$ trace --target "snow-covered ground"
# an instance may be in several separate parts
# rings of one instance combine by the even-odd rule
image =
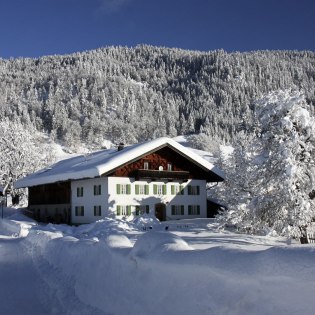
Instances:
[[[189,315],[218,314],[304,314],[314,314],[315,302],[315,247],[311,245],[300,245],[282,238],[269,236],[250,236],[219,230],[216,222],[210,219],[166,222],[161,224],[149,217],[138,218],[135,222],[116,221],[107,219],[91,224],[74,227],[63,225],[39,225],[16,210],[5,209],[5,219],[0,220],[0,314],[12,315],[61,314],[101,314],[105,315],[146,314],[185,314]]]

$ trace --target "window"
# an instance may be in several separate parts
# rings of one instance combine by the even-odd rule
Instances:
[[[153,187],[155,196],[156,195],[166,195],[167,191],[166,186],[165,184],[154,184]]]
[[[116,190],[117,194],[131,194],[131,184],[117,184],[116,186]]]
[[[184,205],[172,205],[171,207],[171,211],[172,215],[184,215]]]
[[[149,169],[149,162],[145,161],[143,167],[146,171],[147,170]]]
[[[179,195],[184,195],[184,187],[181,185],[171,185],[171,194],[174,195],[181,194]]]
[[[149,185],[141,184],[136,184],[135,187],[135,194],[138,195],[148,195],[149,193]]]
[[[94,185],[94,195],[101,195],[101,185]]]
[[[76,206],[75,209],[75,216],[84,216],[84,206]]]
[[[94,206],[94,216],[101,216],[101,207],[99,204],[98,206]]]
[[[189,205],[188,208],[188,215],[200,215],[200,205]]]
[[[121,205],[117,205],[116,208],[116,215],[119,216],[130,216],[131,214],[131,206]]]
[[[77,187],[77,197],[83,197],[83,187]]]
[[[172,171],[173,169],[172,168],[172,164],[168,163],[167,165],[167,169],[168,171]]]
[[[141,215],[145,213],[148,214],[149,214],[149,205],[138,205],[136,206],[136,210],[135,214],[137,215]]]
[[[188,195],[199,195],[200,193],[200,187],[198,186],[189,185],[188,188]]]

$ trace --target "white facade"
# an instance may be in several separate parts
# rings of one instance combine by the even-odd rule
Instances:
[[[190,180],[182,183],[178,182],[150,181],[137,181],[133,178],[123,177],[102,177],[98,178],[72,181],[71,186],[71,215],[73,224],[91,223],[105,217],[118,218],[131,217],[148,210],[152,214],[156,213],[156,205],[165,205],[165,220],[172,220],[190,218],[203,217],[207,217],[206,190],[206,180]]]

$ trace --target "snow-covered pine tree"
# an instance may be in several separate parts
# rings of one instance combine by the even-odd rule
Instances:
[[[226,195],[232,195],[239,197],[244,191],[244,184],[249,188],[248,200],[234,198],[235,203],[230,205],[230,213],[224,216],[231,222],[236,224],[241,229],[255,233],[265,229],[271,229],[282,235],[297,237],[301,235],[305,229],[315,217],[314,187],[315,169],[314,157],[315,151],[315,119],[310,115],[308,106],[302,92],[292,92],[287,90],[271,93],[256,102],[256,137],[245,145],[246,154],[234,158],[236,164],[234,169],[227,169],[228,178],[233,178],[233,190],[226,190]]]
[[[0,132],[1,136],[0,141],[0,154],[1,158],[0,163],[0,185],[7,187],[8,191],[13,192],[13,184],[17,179],[46,166],[48,164],[52,163],[54,156],[48,144],[43,144],[37,138],[35,141],[35,130],[28,130],[23,127],[22,124],[17,121],[13,122],[6,118],[0,120]]]

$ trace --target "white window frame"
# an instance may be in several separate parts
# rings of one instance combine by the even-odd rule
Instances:
[[[75,216],[84,216],[84,206],[75,206]]]
[[[157,187],[157,194],[159,195],[163,195],[163,188],[164,184],[158,184]]]
[[[127,194],[127,184],[121,184],[120,189],[120,194],[124,194],[123,195]]]
[[[188,192],[189,195],[200,195],[200,186],[198,185],[189,185]]]
[[[145,185],[144,184],[140,184],[139,187],[139,194],[141,195],[145,195]]]
[[[81,187],[77,187],[77,197],[83,197],[84,194],[84,190],[83,186],[79,186]]]
[[[188,209],[190,209],[190,212],[188,212],[188,215],[200,215],[200,205],[196,205],[196,204],[194,205],[190,205],[189,204]],[[199,208],[199,212],[198,210]]]
[[[178,204],[170,206],[172,207],[171,210],[171,214],[174,215],[184,215],[184,213],[182,214],[182,207],[184,206],[180,205],[177,205]]]
[[[101,216],[101,205],[95,205],[94,208],[94,216]]]
[[[101,195],[101,185],[100,184],[98,185],[94,185],[94,195],[96,196]]]
[[[142,215],[146,213],[149,213],[150,212],[149,205],[141,204],[142,205],[138,205],[135,207],[137,212],[137,207],[139,212],[138,214],[136,213],[134,214],[138,215]]]

